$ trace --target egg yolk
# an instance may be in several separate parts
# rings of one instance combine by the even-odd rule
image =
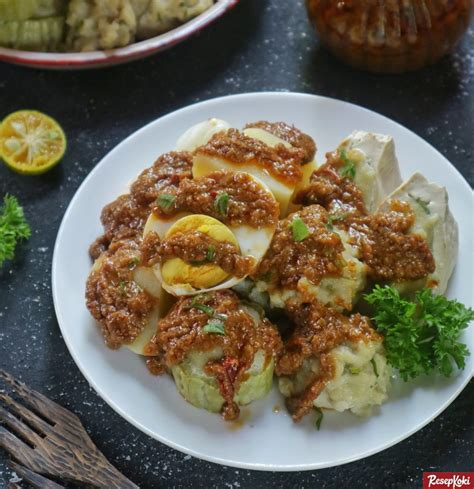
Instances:
[[[212,263],[207,263],[200,265],[193,265],[186,262],[180,258],[172,258],[163,263],[161,269],[161,273],[164,281],[170,285],[179,285],[186,284],[198,289],[208,288],[218,284],[228,278],[228,274],[223,269],[217,265]],[[184,234],[197,231],[207,235],[217,241],[232,244],[239,249],[237,239],[229,228],[219,221],[211,217],[203,215],[191,215],[180,219],[169,229],[165,236],[166,239],[179,232]]]

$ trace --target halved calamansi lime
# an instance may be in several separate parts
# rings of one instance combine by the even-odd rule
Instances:
[[[6,117],[0,125],[0,157],[11,169],[19,173],[34,175],[44,173],[57,164],[64,154],[66,149],[66,137],[60,125],[52,118],[40,112],[29,110],[25,110],[12,113]]]

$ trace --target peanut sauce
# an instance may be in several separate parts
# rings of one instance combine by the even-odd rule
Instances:
[[[86,286],[86,304],[92,315],[98,322],[108,347],[116,349],[123,345],[132,343],[137,337],[146,325],[147,316],[157,304],[156,300],[134,282],[132,273],[137,266],[140,254],[138,241],[129,239],[130,240],[114,241],[106,252],[101,255],[99,266],[89,275]]]
[[[279,331],[265,318],[256,327],[254,318],[243,309],[235,293],[229,290],[224,290],[201,295],[196,298],[181,297],[165,317],[159,321],[157,332],[147,347],[147,354],[158,356],[150,366],[158,373],[182,362],[190,351],[209,351],[219,347],[223,352],[222,358],[208,361],[204,372],[215,377],[218,382],[221,394],[225,401],[222,413],[225,420],[237,419],[240,408],[232,401],[241,383],[246,380],[248,370],[252,364],[257,351],[262,350],[266,353],[268,362],[282,347]],[[207,313],[193,306],[195,300],[211,309],[217,314],[223,314],[227,316],[225,320],[225,335],[205,333],[203,329],[211,318]]]
[[[214,239],[208,235],[198,231],[186,233],[176,233],[161,242],[158,249],[156,251],[154,260],[148,259],[147,264],[149,266],[155,263],[162,263],[171,258],[180,258],[186,262],[197,266],[210,263],[217,265],[230,275],[240,278],[247,276],[253,269],[255,261],[253,257],[242,256],[237,247],[230,243],[221,242]],[[212,249],[212,257],[209,257],[209,250]],[[146,249],[144,255],[148,255]]]
[[[224,171],[217,171],[206,176],[190,180],[183,180],[177,190],[176,199],[172,205],[165,210],[156,204],[153,211],[162,217],[174,215],[181,212],[189,212],[195,214],[204,214],[215,218],[229,225],[246,225],[256,228],[276,225],[279,214],[279,206],[272,194],[248,174],[240,172]],[[228,203],[226,211],[222,212],[216,204],[216,198],[224,193],[228,195]]]
[[[130,193],[122,195],[104,207],[101,216],[101,221],[104,227],[104,234],[96,239],[89,249],[91,257],[96,260],[108,247],[113,239],[134,238],[142,233],[145,223],[151,211],[152,205],[161,192],[175,193],[180,181],[184,179],[192,178],[192,154],[185,152],[172,152],[161,155],[152,166],[143,171],[131,186]]]
[[[317,302],[309,303],[302,303],[295,300],[291,300],[286,303],[286,313],[295,325],[294,331],[285,343],[276,363],[276,373],[280,376],[288,376],[296,374],[306,359],[314,356],[319,358],[321,369],[320,374],[314,377],[302,393],[287,399],[287,406],[294,420],[298,421],[310,411],[315,400],[327,384],[334,376],[334,365],[330,354],[331,350],[347,341],[368,341],[373,340],[380,341],[381,337],[371,326],[370,321],[367,317],[357,314],[347,317],[330,307],[325,306]]]
[[[245,128],[258,128],[266,131],[287,142],[292,146],[303,151],[303,159],[302,164],[313,161],[316,151],[316,145],[313,139],[308,135],[297,129],[294,125],[290,125],[284,122],[279,122],[257,121],[259,122],[250,123],[245,126]]]
[[[435,262],[427,242],[421,236],[409,233],[415,220],[415,216],[409,204],[393,200],[389,212],[378,212],[369,216],[364,204],[362,193],[349,177],[340,177],[340,169],[344,165],[339,151],[326,154],[327,162],[315,171],[311,177],[309,185],[300,191],[294,201],[305,205],[318,204],[324,207],[330,215],[339,217],[337,225],[346,230],[349,234],[352,244],[356,246],[359,252],[359,259],[368,266],[368,275],[375,280],[390,281],[415,280],[425,277],[435,271]]]
[[[228,131],[215,134],[206,145],[201,146],[196,150],[196,154],[223,159],[237,165],[256,165],[265,169],[275,178],[287,184],[291,184],[298,183],[302,177],[301,165],[305,158],[305,151],[294,147],[289,148],[281,144],[273,148],[258,140],[247,136],[243,133],[235,129],[229,129]]]
[[[271,244],[259,267],[255,278],[268,280],[275,287],[286,287],[295,289],[300,279],[305,276],[312,284],[318,284],[325,276],[338,276],[342,274],[343,262],[342,258],[343,244],[338,234],[331,231],[327,228],[328,215],[325,209],[318,205],[313,205],[304,208],[300,211],[290,215],[279,223]],[[292,223],[295,218],[300,218],[307,227],[310,234],[307,238],[301,241],[295,241],[292,231]]]

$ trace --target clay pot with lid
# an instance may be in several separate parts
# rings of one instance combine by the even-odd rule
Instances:
[[[399,73],[414,70],[435,62],[453,49],[468,27],[473,9],[474,0],[306,0],[308,14],[325,46],[337,56],[352,66],[377,72]]]

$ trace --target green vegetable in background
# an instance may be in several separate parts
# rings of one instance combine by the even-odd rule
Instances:
[[[18,241],[22,239],[28,239],[31,234],[30,228],[25,218],[23,210],[15,197],[8,194],[4,196],[3,204],[0,208],[0,268],[6,260],[13,259],[16,246]]]
[[[423,374],[428,374],[434,370],[438,370],[444,375],[448,377],[454,372],[453,363],[460,369],[465,368],[465,359],[470,353],[466,345],[459,341],[459,336],[462,330],[468,327],[469,322],[474,319],[474,311],[455,300],[449,300],[441,295],[434,295],[430,289],[426,288],[417,292],[413,302],[400,297],[398,290],[390,286],[383,287],[376,285],[373,291],[365,296],[366,301],[374,306],[375,313],[373,317],[376,327],[384,336],[384,343],[388,362],[399,371],[401,376],[405,381]]]

